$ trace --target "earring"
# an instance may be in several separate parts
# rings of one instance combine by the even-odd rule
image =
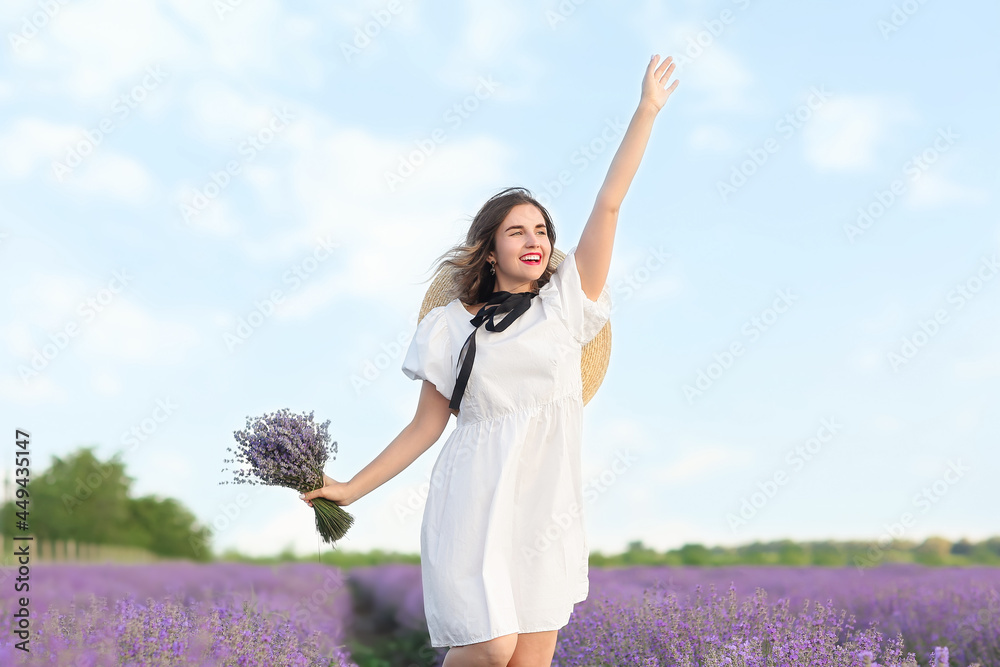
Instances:
[[[491,275],[495,275],[495,262],[491,262],[491,268],[490,266],[491,274]]]

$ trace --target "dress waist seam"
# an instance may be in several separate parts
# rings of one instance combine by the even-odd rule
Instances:
[[[578,398],[582,401],[582,393],[574,391],[556,397],[544,403],[537,404],[527,408],[523,407],[480,419],[459,423],[456,425],[456,429],[462,428],[480,423],[504,418],[512,414],[523,413],[533,414],[540,411],[544,408],[556,403],[569,399]]]

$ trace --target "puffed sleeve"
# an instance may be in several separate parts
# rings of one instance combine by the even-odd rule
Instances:
[[[444,306],[439,306],[428,311],[419,323],[403,361],[402,372],[412,380],[426,380],[432,383],[444,397],[450,398],[456,381],[447,321]]]
[[[539,291],[539,296],[558,319],[562,321],[572,335],[581,345],[585,345],[597,335],[609,319],[612,306],[610,286],[606,282],[597,301],[591,301],[583,290],[577,266],[575,253],[577,246],[574,246],[566,255],[544,286]]]

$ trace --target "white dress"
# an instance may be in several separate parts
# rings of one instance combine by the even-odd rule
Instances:
[[[488,331],[483,324],[476,333],[477,351],[456,424],[433,466],[421,530],[421,572],[426,619],[432,647],[465,645],[512,633],[526,633],[559,629],[567,624],[575,603],[585,600],[589,594],[588,553],[583,514],[581,467],[582,392],[581,348],[599,332],[611,315],[611,293],[606,283],[597,302],[586,298],[576,266],[574,245],[527,309],[505,331]],[[431,381],[446,398],[452,398],[460,352],[473,327],[470,313],[457,298],[446,305],[432,308],[419,323],[401,368],[409,378]]]

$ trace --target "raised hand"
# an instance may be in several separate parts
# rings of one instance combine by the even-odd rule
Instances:
[[[659,54],[653,56],[648,65],[643,80],[640,104],[649,103],[657,112],[664,106],[667,100],[679,83],[679,79],[675,79],[667,88],[666,84],[675,68],[672,56],[668,56],[658,67]]]

